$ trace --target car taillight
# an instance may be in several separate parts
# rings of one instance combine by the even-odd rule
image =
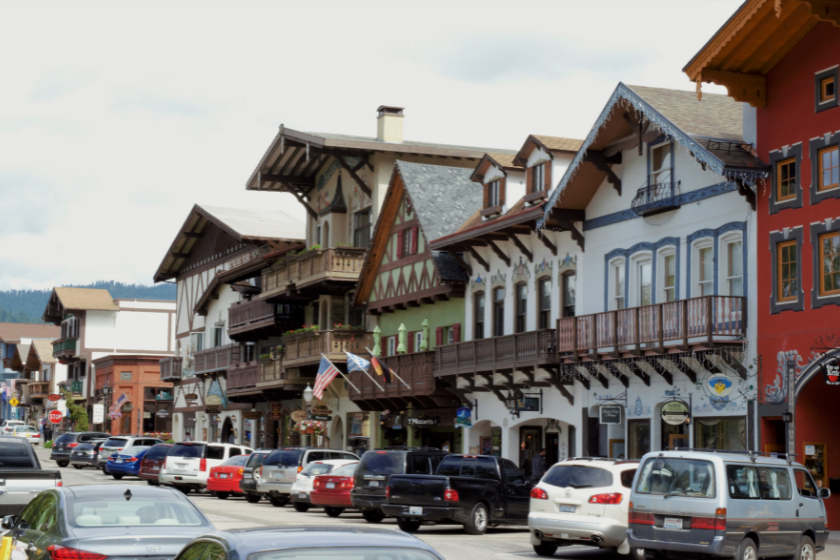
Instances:
[[[598,494],[594,495],[589,499],[589,503],[596,504],[601,504],[614,505],[622,503],[623,495],[620,493],[606,493],[604,494]]]
[[[321,484],[319,479],[317,477],[314,481],[313,486],[315,488],[319,488]]]
[[[261,466],[259,470],[259,476],[262,477],[263,475],[263,467]]]
[[[103,554],[92,552],[82,550],[53,544],[48,546],[46,550],[49,552],[50,556],[53,560],[104,560],[108,556]]]
[[[240,468],[239,470],[238,468],[238,474],[240,474],[240,475],[244,473],[244,468]]]
[[[134,457],[132,457],[125,460],[127,462],[133,463],[138,461],[138,458]]]
[[[340,488],[345,489],[350,489],[354,488],[354,479],[351,478],[342,482],[341,481]]]
[[[444,501],[453,503],[459,501],[459,496],[457,491],[453,489],[446,489],[444,493]]]
[[[634,511],[633,501],[628,504],[629,511],[628,518],[628,524],[649,525],[655,525],[655,519],[654,514],[650,513],[645,513]]]
[[[390,486],[388,486],[387,488],[386,486],[385,495],[386,499],[390,497]]]
[[[206,472],[207,468],[207,464],[206,459],[202,458],[200,461],[200,469],[199,467],[200,472]]]
[[[702,529],[720,531],[726,531],[726,508],[717,508],[715,517],[691,517],[691,529]]]
[[[548,496],[546,492],[541,488],[535,487],[531,490],[530,497],[534,499],[542,499],[547,500]]]
[[[72,448],[78,446],[79,444],[75,442],[67,444],[67,448],[68,447]]]
[[[302,465],[301,467],[300,465],[297,469],[297,473],[300,473],[303,469]]]
[[[62,487],[63,485],[61,480],[58,480],[56,486],[58,487]]]

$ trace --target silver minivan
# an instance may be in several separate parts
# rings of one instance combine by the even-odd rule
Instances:
[[[311,462],[327,460],[351,460],[356,461],[360,459],[354,454],[346,451],[300,447],[285,447],[274,450],[266,459],[258,474],[257,483],[257,489],[259,493],[267,495],[272,505],[276,507],[283,507],[290,499],[291,488],[295,481],[298,473]]]
[[[824,548],[829,534],[826,524],[826,511],[822,500],[831,496],[828,488],[819,488],[806,468],[802,464],[756,454],[713,451],[661,451],[644,455],[634,480],[629,507],[628,538],[634,558],[728,557],[738,560],[754,560],[760,557],[781,556],[812,559]]]

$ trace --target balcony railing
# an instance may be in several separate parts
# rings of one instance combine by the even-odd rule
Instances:
[[[420,396],[429,396],[436,392],[437,385],[434,375],[435,351],[428,351],[381,358],[382,362],[394,371],[408,384],[410,389],[394,377],[392,383],[386,383],[384,378],[374,376],[379,384],[384,388],[384,394],[364,372],[354,372],[350,374],[350,379],[360,391],[350,390],[351,400],[367,400],[387,398],[408,398]]]
[[[76,338],[67,338],[65,339],[60,339],[53,342],[53,357],[58,358],[75,356],[76,350]]]
[[[29,394],[30,398],[41,399],[45,398],[48,394],[49,388],[49,381],[37,381],[39,382],[34,382],[29,385]]]
[[[451,344],[440,346],[435,349],[435,376],[459,373],[466,373],[482,371],[499,371],[539,365],[555,361],[555,329],[540,330]]]
[[[309,251],[303,254],[288,257],[281,263],[276,264],[262,273],[262,284],[263,290],[260,297],[264,299],[282,295],[292,285],[298,289],[324,281],[339,281],[356,282],[362,269],[366,248],[347,247],[345,248],[330,248]]]
[[[239,344],[230,344],[199,351],[194,353],[194,371],[196,375],[225,370],[238,364],[239,360]]]
[[[62,321],[61,326],[61,339],[74,339],[79,338],[80,334],[81,322],[78,317],[72,317]]]
[[[332,362],[346,362],[346,352],[357,354],[368,354],[366,349],[373,347],[373,334],[361,331],[347,330],[323,330],[321,331],[314,331],[282,337],[285,350],[283,368],[296,367],[318,363],[321,358],[321,354],[326,354]]]
[[[69,380],[71,381],[66,381],[59,384],[62,389],[70,392],[75,395],[81,395],[83,388],[83,380]]]
[[[248,362],[228,370],[226,374],[227,394],[255,390],[259,379],[260,370],[258,362]]]
[[[259,367],[259,382],[262,383],[275,382],[283,380],[285,371],[283,365],[282,360],[278,359],[274,359],[270,360],[265,360],[260,362]]]
[[[258,299],[234,303],[228,310],[228,335],[232,337],[255,331],[271,330],[283,326],[287,328],[295,328],[300,326],[303,321],[303,307],[297,305],[277,304]]]
[[[182,357],[169,357],[160,360],[160,377],[161,381],[167,381],[181,378],[182,370]]]
[[[680,181],[675,182],[669,181],[660,183],[647,184],[639,189],[631,204],[631,208],[638,216],[648,216],[673,210],[679,207]]]
[[[736,339],[746,333],[746,298],[733,296],[706,296],[690,299],[562,319],[558,320],[557,337],[558,353],[585,352],[632,347],[664,347],[667,342],[678,342],[687,347],[691,344],[711,343],[716,339]]]

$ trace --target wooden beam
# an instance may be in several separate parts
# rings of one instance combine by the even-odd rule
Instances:
[[[481,239],[497,241],[507,241],[509,236],[505,233],[499,232],[490,232],[481,235],[480,237]]]
[[[697,373],[686,363],[678,357],[673,361],[685,375],[690,379],[692,383],[696,384],[697,380]]]
[[[636,139],[633,144],[638,143],[638,154],[639,156],[643,155],[644,139],[645,134],[651,122],[644,120],[644,115],[640,113],[640,121],[636,123],[629,113],[625,112],[623,115],[624,120],[630,125],[636,135]],[[624,149],[629,149],[631,146]],[[619,155],[622,152],[618,151]]]
[[[656,372],[658,374],[663,377],[663,378],[669,385],[673,385],[673,376],[671,372],[667,369],[662,366],[657,359],[654,358],[650,359],[645,360]],[[638,367],[636,366],[630,366],[633,367]]]
[[[280,175],[260,172],[258,178],[258,188],[261,188],[263,183],[271,182],[292,185],[300,185],[311,186],[315,184],[315,180],[314,177],[302,177],[291,175]]]
[[[504,261],[509,268],[511,265],[511,260],[492,240],[488,239],[487,242],[490,247],[497,256]]]
[[[603,375],[594,363],[590,362],[583,362],[581,365],[588,371],[590,375],[600,382],[605,389],[609,389],[609,381],[606,376]]]
[[[468,275],[472,276],[472,268],[460,255],[453,251],[448,254],[466,271],[467,271]]]
[[[304,198],[303,195],[293,190],[289,190],[290,193],[295,196],[298,200],[304,207],[312,218],[317,220],[318,216],[317,212],[314,210]]]
[[[736,182],[738,189],[738,193],[746,199],[750,206],[753,211],[757,210],[756,209],[756,195],[754,191],[740,178],[736,178]]]
[[[705,354],[698,353],[694,355],[694,356],[701,365],[708,371],[713,374],[716,374],[721,372],[718,366],[711,362]]]
[[[582,251],[585,251],[585,241],[584,237],[581,232],[577,230],[577,229],[571,221],[560,221],[560,226],[564,229],[570,232],[573,240],[577,242]]]
[[[558,253],[557,248],[548,238],[545,232],[537,232],[537,238],[551,251],[554,256],[557,256]]]
[[[648,388],[651,384],[651,376],[647,372],[640,368],[632,361],[627,361],[626,364],[628,368],[635,376],[643,381]]]
[[[610,361],[605,361],[603,364],[610,372],[625,388],[629,387],[629,380],[625,374],[618,369],[616,365],[609,362]],[[649,386],[649,380],[648,383]]]
[[[197,239],[203,237],[203,233],[195,232],[184,232],[183,235],[188,238]]]
[[[553,376],[547,381],[552,385],[567,399],[571,406],[574,406],[574,397],[568,390],[564,384],[560,380]]]
[[[467,248],[473,258],[480,264],[481,264],[485,271],[489,273],[490,271],[489,265],[473,247],[468,245]]]
[[[337,162],[338,160],[339,165],[349,173],[351,177],[368,197],[372,196],[372,193],[370,189],[366,184],[349,165],[341,156],[335,157]]]
[[[748,375],[748,371],[740,361],[728,350],[723,350],[720,355],[724,362],[732,369],[744,380],[746,380]]]
[[[621,152],[608,156],[601,150],[588,149],[584,156],[583,161],[594,163],[611,164],[622,164],[622,156]]]
[[[739,102],[746,102],[757,108],[766,108],[766,76],[762,75],[712,70],[707,69],[702,71],[700,82],[709,82],[726,87],[729,96]],[[702,97],[699,90],[698,97]]]
[[[173,256],[171,257],[178,259],[184,259],[189,258],[190,254],[188,253],[184,253],[174,252],[170,254]]]
[[[611,183],[620,196],[622,192],[622,184],[620,178],[614,173],[610,167],[611,162],[617,158],[620,163],[621,152],[608,157],[601,151],[589,150],[584,157],[584,161],[591,163],[600,171],[605,172],[607,181]]]
[[[533,262],[533,255],[531,251],[527,249],[523,243],[519,239],[515,233],[512,233],[509,237],[513,243],[528,260],[529,262]]]
[[[420,307],[421,305],[420,301],[416,300],[411,300],[406,302],[406,306],[409,307]]]

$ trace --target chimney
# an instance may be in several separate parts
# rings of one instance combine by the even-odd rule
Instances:
[[[386,106],[382,105],[377,109],[378,113],[377,122],[377,140],[385,142],[403,143],[403,114],[404,108],[400,107]]]

